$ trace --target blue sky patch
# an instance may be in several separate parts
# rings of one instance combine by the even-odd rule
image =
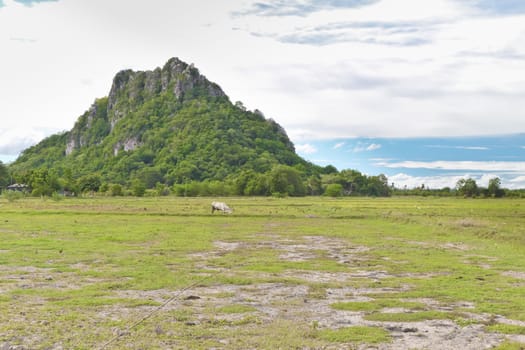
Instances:
[[[525,13],[525,1],[521,0],[474,0],[474,6],[485,12],[492,14],[499,15],[506,15],[520,13]]]
[[[60,0],[13,0],[16,2],[22,4],[26,6],[32,6],[35,4],[41,3],[44,2],[55,2]],[[5,5],[3,1],[1,0],[0,1],[0,8],[4,7]]]
[[[32,6],[32,5],[44,2],[55,2],[60,0],[14,0],[17,2],[23,4],[27,6]]]
[[[305,2],[285,0],[272,0],[274,1],[258,2],[252,5],[252,8],[241,14],[251,14],[261,16],[275,17],[282,16],[305,16],[318,11],[330,9],[335,9],[354,8],[373,4],[381,0],[310,0]]]
[[[501,177],[502,185],[512,188],[525,187],[525,134],[499,136],[439,138],[362,138],[315,141],[297,145],[297,152],[305,158],[322,166],[332,164],[339,170],[348,169],[355,169],[370,175],[384,174],[393,179],[399,179],[401,174],[405,180],[399,183],[400,187],[405,185],[426,182],[429,187],[441,188],[445,185],[452,188],[459,177],[471,177],[479,181],[481,185],[491,177]]]

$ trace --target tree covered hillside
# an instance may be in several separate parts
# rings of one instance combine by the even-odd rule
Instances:
[[[304,160],[295,153],[294,146],[281,126],[258,111],[249,111],[239,102],[233,104],[218,85],[209,81],[193,66],[172,57],[163,67],[152,71],[136,72],[126,69],[115,76],[109,95],[99,99],[77,120],[72,130],[51,136],[23,152],[17,160],[9,166],[9,176],[20,183],[28,184],[34,195],[49,195],[60,191],[76,193],[101,191],[115,195],[129,193],[142,196],[148,188],[161,195],[171,192],[181,195],[288,195],[296,196],[326,194],[334,196],[355,194],[381,196],[390,194],[386,176],[366,176],[354,170],[338,172],[333,166],[320,167]]]
[[[265,118],[261,112],[247,111],[240,102],[233,104],[218,85],[209,81],[193,66],[173,57],[161,68],[145,72],[121,71],[115,77],[108,97],[97,99],[93,104],[77,121],[72,130],[48,137],[38,144],[24,151],[10,167],[11,172],[22,181],[28,182],[33,173],[39,169],[46,169],[66,182],[88,176],[98,176],[101,182],[127,186],[138,181],[148,188],[153,188],[158,183],[168,185],[216,180],[221,181],[243,177],[243,181],[248,182],[252,177],[271,172],[279,167],[284,173],[296,171],[302,176],[318,173],[323,169],[305,161],[296,154],[294,147],[282,127],[272,120]],[[300,194],[304,190],[291,191]]]

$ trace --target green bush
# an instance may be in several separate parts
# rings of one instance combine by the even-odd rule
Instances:
[[[334,197],[341,197],[343,194],[343,186],[340,184],[328,184],[326,188],[324,194],[325,196]]]
[[[9,202],[13,202],[20,199],[24,197],[24,195],[22,192],[16,191],[4,191],[3,193],[3,197],[7,199]]]
[[[122,186],[119,184],[113,184],[112,186],[111,184],[110,191],[112,196],[122,196],[123,194]]]
[[[144,183],[138,180],[137,180],[133,182],[131,190],[132,190],[133,195],[139,197],[143,197],[146,191],[146,187]]]

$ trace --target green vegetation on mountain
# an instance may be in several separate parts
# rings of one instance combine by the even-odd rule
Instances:
[[[147,189],[156,189],[163,193],[168,187],[183,195],[221,194],[261,195],[278,194],[297,196],[309,194],[320,194],[324,191],[321,175],[330,175],[324,185],[336,182],[337,171],[333,166],[321,167],[308,162],[297,155],[292,143],[281,126],[258,111],[249,111],[239,102],[233,104],[219,86],[209,81],[193,66],[172,57],[162,68],[144,72],[122,71],[115,76],[109,95],[99,99],[78,119],[72,130],[51,136],[23,152],[9,168],[17,181],[40,187],[36,194],[48,194],[62,189],[74,193],[100,190],[121,193],[123,187],[140,195]],[[362,192],[374,195],[389,195],[386,178],[371,178],[370,187],[366,183],[368,178],[356,172],[361,184],[348,185],[346,179],[341,185],[341,194],[354,192],[360,185]]]

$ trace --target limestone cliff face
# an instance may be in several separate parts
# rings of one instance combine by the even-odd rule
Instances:
[[[116,125],[130,113],[134,112],[141,104],[163,93],[171,93],[180,101],[191,97],[197,90],[199,94],[205,94],[213,98],[228,97],[218,85],[209,81],[192,64],[188,64],[176,58],[172,58],[161,68],[150,71],[142,71],[122,70],[114,77],[111,89],[107,98],[96,101],[86,113],[80,117],[70,134],[66,146],[66,156],[85,146],[96,144],[113,131]],[[116,156],[120,150],[131,151],[139,147],[141,143],[135,135],[127,135],[116,142],[113,147],[113,152]]]
[[[109,130],[107,126],[107,98],[95,100],[89,110],[84,113],[77,121],[74,127],[69,134],[66,145],[65,154],[69,155],[75,151],[75,150],[91,144],[97,144],[101,142],[104,137],[108,134]]]
[[[133,103],[141,103],[159,94],[169,91],[179,100],[184,99],[188,93],[197,89],[207,94],[212,97],[227,97],[218,85],[207,80],[205,76],[201,75],[198,69],[176,58],[172,58],[165,64],[163,68],[157,68],[152,71],[142,71],[136,72],[129,70],[124,70],[118,73],[115,77],[109,94],[108,107],[108,114],[112,130],[119,120],[132,110]],[[130,102],[127,104],[119,104],[121,98]]]

